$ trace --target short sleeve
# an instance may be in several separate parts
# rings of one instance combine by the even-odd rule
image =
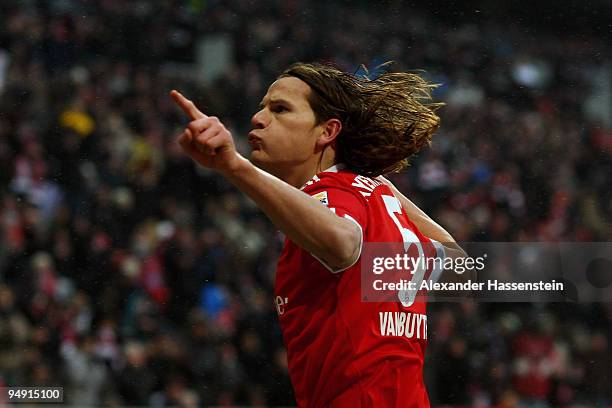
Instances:
[[[333,273],[341,272],[353,266],[360,259],[364,238],[364,233],[367,227],[368,222],[366,201],[358,192],[352,189],[347,185],[343,185],[340,180],[335,179],[334,177],[325,177],[307,188],[304,191],[327,207],[338,216],[345,218],[357,224],[361,232],[359,255],[353,264],[340,270],[334,270],[321,260],[315,257],[320,262]]]
[[[443,271],[442,265],[446,257],[446,252],[444,246],[439,242],[435,240],[430,239],[436,251],[436,258],[441,259],[443,262],[434,262],[434,268],[431,272],[429,279],[434,282],[437,282],[440,278]]]

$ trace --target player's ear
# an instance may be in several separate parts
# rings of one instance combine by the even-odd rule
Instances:
[[[335,141],[336,137],[340,134],[342,128],[342,124],[340,120],[335,118],[333,118],[324,122],[320,125],[321,131],[317,141],[319,145],[324,146],[328,145]]]

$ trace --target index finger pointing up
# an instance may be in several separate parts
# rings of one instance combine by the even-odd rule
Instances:
[[[191,120],[202,119],[208,117],[200,111],[195,105],[192,101],[186,98],[179,92],[173,89],[170,94],[178,106],[189,116]]]

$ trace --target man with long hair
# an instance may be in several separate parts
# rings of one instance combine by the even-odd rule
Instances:
[[[364,302],[360,292],[360,259],[363,242],[423,243],[438,257],[456,249],[453,238],[381,176],[405,168],[409,158],[429,143],[440,121],[435,112],[440,105],[430,102],[432,85],[414,73],[385,73],[374,79],[348,74],[327,65],[297,63],[285,70],[269,88],[252,120],[253,129],[248,137],[252,152],[248,161],[236,151],[232,136],[218,118],[208,116],[175,90],[170,94],[191,120],[179,138],[183,150],[199,164],[217,171],[253,200],[287,237],[277,269],[275,289],[275,301],[288,354],[289,371],[299,406],[304,407],[387,407],[430,406],[422,373],[427,334],[427,320],[424,300],[404,302],[399,296],[395,301]]]

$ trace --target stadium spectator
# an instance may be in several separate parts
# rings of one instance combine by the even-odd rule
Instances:
[[[104,398],[124,404],[147,404],[180,395],[186,403],[288,405],[294,403],[272,300],[274,265],[282,240],[251,203],[209,173],[199,171],[181,155],[173,139],[182,120],[166,96],[170,88],[184,89],[210,112],[228,119],[239,148],[244,146],[248,113],[256,108],[265,86],[287,63],[298,60],[327,60],[352,73],[364,62],[370,68],[387,59],[397,60],[397,70],[424,68],[432,81],[442,83],[435,97],[448,103],[440,112],[443,123],[431,150],[418,156],[409,170],[392,178],[397,187],[453,232],[458,241],[608,241],[612,238],[611,131],[587,102],[597,88],[597,72],[611,56],[610,40],[584,19],[585,11],[542,14],[507,10],[428,11],[400,5],[388,8],[338,2],[127,2],[43,1],[39,2],[4,1],[0,6],[0,361],[0,383],[7,385],[61,385],[72,390],[98,390],[105,378]],[[432,305],[430,309],[430,394],[433,405],[467,397],[441,389],[447,382],[448,357],[460,360],[468,399],[483,406],[518,406],[534,395],[512,385],[518,363],[525,355],[521,341],[539,336],[526,316],[536,315],[553,322],[549,349],[566,357],[537,399],[551,406],[609,404],[612,399],[610,377],[598,374],[609,367],[612,309],[605,305]],[[215,80],[207,84],[185,80],[197,65],[197,39],[224,32],[233,45],[232,64]],[[99,382],[84,385],[74,381],[79,361],[95,365]],[[145,370],[149,374],[136,384],[130,379]],[[103,401],[87,391],[83,397],[93,403]],[[82,356],[73,360],[64,358],[67,349]],[[598,15],[606,24],[607,6],[602,5]],[[552,24],[571,27],[560,33]],[[521,15],[508,25],[508,15]]]

